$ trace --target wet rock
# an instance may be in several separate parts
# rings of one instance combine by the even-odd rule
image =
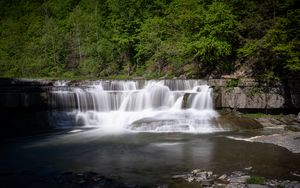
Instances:
[[[224,125],[228,125],[233,128],[240,129],[258,129],[263,128],[263,125],[258,121],[254,119],[246,117],[238,117],[232,114],[228,114],[220,116],[217,120],[220,124]]]
[[[248,183],[247,188],[268,188],[268,186],[256,184],[249,184]]]
[[[232,183],[228,184],[227,183],[226,188],[244,188],[248,187],[244,184]]]
[[[183,74],[179,76],[179,79],[187,79],[186,75]]]
[[[123,183],[113,179],[105,177],[95,172],[76,172],[78,173],[66,172],[68,173],[63,173],[59,176],[58,176],[57,180],[61,187],[83,187],[92,188],[96,187],[101,188],[129,188],[138,187],[136,186],[130,186],[123,184]]]
[[[300,138],[300,132],[285,132],[281,134],[275,134],[263,136],[258,136],[250,138],[250,140],[255,142],[270,143],[283,147],[287,148],[289,150],[294,153],[300,153],[300,139],[297,138]]]
[[[245,175],[245,173],[241,171],[236,171],[232,172],[232,174],[237,176],[241,176]]]
[[[214,183],[215,187],[222,188],[226,187],[227,184],[221,183],[215,183],[217,182]]]
[[[287,130],[293,131],[296,132],[300,132],[300,124],[295,124],[291,125],[288,125],[284,128]]]
[[[283,122],[278,120],[274,118],[267,117],[264,117],[260,118],[255,118],[255,120],[256,120],[264,127],[273,127],[278,126],[284,124]]]
[[[63,172],[62,175],[69,175],[73,173],[70,171],[65,171],[67,172]]]
[[[187,177],[187,175],[176,175],[172,176],[172,179],[186,179]]]
[[[160,185],[156,188],[168,188],[168,185],[164,184],[162,185]]]
[[[187,180],[188,182],[192,182],[196,179],[192,177],[188,177]]]
[[[94,177],[92,180],[95,182],[100,181],[102,179],[98,177]]]
[[[189,105],[189,100],[188,100],[191,94],[189,93],[185,93],[183,97],[183,100],[181,108],[184,109],[185,109],[189,108],[190,104]]]
[[[211,171],[207,171],[206,173],[208,177],[211,177],[213,174],[213,172]]]
[[[286,185],[288,188],[293,188],[298,184],[300,183],[296,181],[292,181],[290,182]]]
[[[189,183],[193,182],[193,185],[199,185],[199,187],[209,187],[216,188],[214,187],[235,188],[269,188],[267,187],[273,188],[277,187],[292,188],[300,188],[300,182],[296,181],[284,180],[286,181],[280,181],[276,179],[269,180],[265,180],[263,184],[247,184],[247,180],[251,178],[250,177],[245,171],[235,171],[228,175],[226,174],[219,176],[215,174],[214,175],[212,171],[207,171],[200,169],[196,169],[185,175],[176,175],[172,177],[175,179],[183,179]],[[247,169],[252,169],[251,165],[250,167],[244,168]]]
[[[291,175],[298,177],[300,177],[300,176],[299,172],[290,172]]]
[[[207,187],[212,186],[214,182],[213,179],[205,179],[207,180],[202,180],[201,183],[202,186]]]
[[[76,183],[81,184],[87,183],[86,182],[86,181],[81,179],[82,180],[80,180]]]
[[[83,177],[85,175],[82,173],[77,173],[76,176],[79,177]]]
[[[217,179],[224,180],[228,177],[226,176],[228,175],[224,174],[222,175]]]
[[[264,183],[267,185],[271,187],[278,187],[279,183],[277,180],[268,180]]]
[[[296,120],[297,116],[298,115],[292,114],[287,115],[283,116],[280,120],[287,124],[291,124],[292,123]]]
[[[288,180],[284,180],[286,181],[282,181],[280,184],[281,187],[287,187],[287,185],[291,182]]]
[[[244,170],[249,171],[253,169],[253,167],[252,166],[244,168]]]
[[[300,121],[300,112],[299,112],[296,119]]]
[[[93,172],[89,172],[83,171],[85,172],[66,172],[57,174],[53,174],[44,176],[41,176],[35,172],[31,174],[24,174],[22,173],[12,174],[12,180],[16,180],[18,181],[6,182],[2,182],[0,176],[0,183],[1,181],[0,187],[28,187],[32,188],[37,187],[50,188],[54,187],[71,188],[81,188],[79,187],[89,188],[138,188],[138,186],[125,184],[115,179],[103,176],[100,174]]]
[[[195,169],[191,171],[192,174],[196,174],[202,172],[202,170],[200,169]]]
[[[229,178],[229,182],[234,183],[246,183],[246,181],[251,177],[249,176],[245,175],[243,176],[239,176],[231,177]]]

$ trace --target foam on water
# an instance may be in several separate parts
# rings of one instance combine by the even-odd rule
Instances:
[[[214,120],[219,116],[217,112],[213,110],[212,89],[203,80],[164,80],[156,81],[152,80],[150,81],[99,81],[82,83],[80,86],[66,86],[70,83],[61,82],[60,87],[54,88],[51,94],[50,104],[55,109],[59,109],[70,112],[73,114],[75,124],[79,126],[90,127],[98,127],[105,131],[112,132],[132,131],[135,132],[175,132],[206,133],[224,130]]]

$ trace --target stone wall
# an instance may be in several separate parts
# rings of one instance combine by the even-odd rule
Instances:
[[[300,80],[288,80],[286,84],[278,83],[273,83],[272,86],[268,86],[260,84],[253,79],[240,79],[232,83],[232,79],[208,79],[208,84],[214,88],[214,103],[216,108],[245,109],[300,109]],[[51,81],[35,80],[36,81],[28,80],[0,79],[0,108],[16,108],[47,109],[49,98],[49,91],[55,82]]]
[[[49,92],[53,87],[56,87],[53,81],[33,80],[0,79],[0,112],[2,116],[1,123],[3,125],[0,134],[0,138],[11,137],[34,134],[51,130],[51,126],[49,122],[49,100],[51,96]],[[226,108],[240,110],[252,110],[255,112],[260,110],[271,109],[279,110],[280,113],[288,113],[291,108],[293,112],[298,112],[300,108],[300,82],[296,80],[290,80],[284,85],[279,83],[275,84],[271,87],[258,87],[258,83],[251,79],[243,79],[233,83],[231,79],[212,79],[207,82],[214,88],[214,101],[216,109],[221,109]],[[184,101],[188,101],[187,98],[191,95],[189,94],[184,96]],[[182,108],[186,108],[190,105],[185,102]],[[81,85],[81,82],[73,82],[77,85]]]
[[[1,124],[0,140],[9,137],[13,137],[29,135],[46,132],[50,130],[47,107],[47,88],[52,86],[50,82],[40,81],[24,80],[8,79],[0,78],[0,102]]]
[[[218,108],[245,109],[253,109],[251,110],[260,109],[300,109],[300,82],[297,80],[288,80],[287,84],[277,83],[272,83],[272,85],[261,84],[257,82],[253,79],[241,79],[237,80],[227,79],[210,79],[207,84],[211,85],[214,89],[214,93],[215,107]]]
[[[7,109],[18,108],[22,108],[29,109],[27,108],[36,109],[43,109],[47,108],[48,92],[47,92],[49,87],[52,87],[53,82],[49,81],[37,80],[26,80],[8,79],[0,78],[0,108],[2,109],[9,108]]]

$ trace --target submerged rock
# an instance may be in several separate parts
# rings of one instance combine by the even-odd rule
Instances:
[[[287,130],[289,130],[295,132],[300,132],[300,124],[294,124],[292,125],[288,125],[284,128]]]
[[[251,177],[249,176],[244,176],[234,175],[236,176],[229,177],[228,181],[231,183],[242,183],[240,184],[245,183],[246,183],[246,181]]]
[[[212,179],[208,179],[204,180],[201,180],[201,185],[205,187],[212,186],[214,182],[214,180]]]
[[[218,116],[217,122],[218,122],[224,126],[233,127],[231,128],[240,129],[258,129],[263,128],[262,124],[254,119],[246,117],[240,117],[235,115],[231,113],[227,114],[224,114],[219,117]]]
[[[244,170],[245,170],[249,171],[253,169],[253,167],[251,166],[249,167],[244,168]]]
[[[140,188],[136,185],[129,185],[122,182],[118,180],[108,177],[106,177],[98,173],[89,171],[79,172],[74,172],[68,171],[63,173],[47,175],[46,176],[42,176],[36,172],[28,172],[12,173],[6,176],[3,182],[2,176],[0,176],[0,183],[1,187],[27,187],[34,188],[32,187],[54,188],[52,187],[59,188],[82,188],[80,187],[89,188]]]
[[[269,186],[262,185],[256,184],[248,184],[248,186],[246,187],[251,188],[269,188]]]
[[[217,179],[224,180],[228,177],[226,176],[228,175],[224,174],[222,175]]]
[[[61,185],[57,187],[79,187],[77,186],[91,188],[97,187],[100,188],[138,188],[138,186],[134,185],[127,185],[117,180],[110,178],[104,176],[95,172],[90,171],[86,172],[80,172],[74,173],[76,172],[71,172],[63,173],[56,178],[57,182]]]
[[[247,183],[251,178],[252,177],[245,172],[241,171],[235,171],[230,173],[229,175],[225,174],[219,176],[215,174],[214,175],[212,171],[207,171],[200,169],[196,169],[191,171],[191,172],[184,175],[177,175],[172,177],[175,179],[181,179],[186,181],[190,185],[197,185],[194,187],[198,187],[197,184],[198,182],[199,187],[213,187],[236,188],[254,188],[283,187],[300,188],[300,183],[297,181],[291,181],[287,180],[283,181],[277,180],[268,180],[264,181],[260,184],[255,183],[257,184],[251,183],[249,184]],[[252,167],[248,167],[247,169],[252,169]]]
[[[265,143],[269,143],[273,144],[286,148],[292,152],[295,153],[300,153],[300,132],[285,132],[287,133],[279,134],[265,135],[253,137],[247,140],[251,141]]]
[[[175,175],[171,177],[174,179],[186,179],[187,177],[187,175]]]

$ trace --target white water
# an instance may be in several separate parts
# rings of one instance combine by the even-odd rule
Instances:
[[[54,108],[61,108],[65,111],[73,109],[72,113],[75,119],[75,124],[87,127],[98,127],[105,131],[112,132],[128,131],[141,132],[180,132],[203,133],[219,131],[224,130],[215,122],[215,118],[219,115],[213,110],[212,89],[201,80],[165,80],[161,81],[102,81],[82,83],[80,87],[68,86],[64,82],[52,92],[52,98],[50,102]]]

